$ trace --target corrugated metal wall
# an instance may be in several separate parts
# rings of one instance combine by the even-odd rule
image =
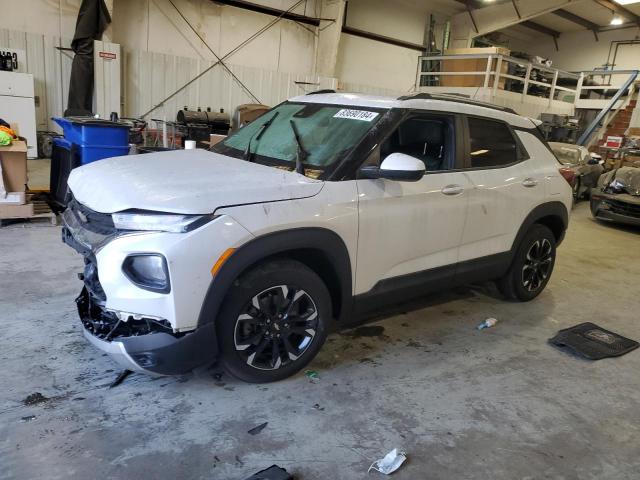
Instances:
[[[49,120],[53,116],[61,116],[67,104],[69,80],[73,52],[59,50],[55,47],[68,47],[71,39],[0,29],[0,47],[20,49],[26,51],[27,65],[25,71],[34,74],[36,101],[36,121],[38,130],[57,130],[56,126]],[[212,64],[214,62],[153,52],[133,51],[125,53],[121,63],[122,73],[122,116],[137,117],[148,111]],[[245,103],[254,103],[254,99],[242,88],[222,66],[218,65],[164,104],[152,111],[147,118],[174,120],[178,110],[186,106],[192,109],[210,107],[214,110],[224,109],[231,114],[238,105]],[[262,103],[273,106],[291,97],[315,90],[339,87],[336,78],[287,73],[229,64],[230,69]],[[346,91],[388,95],[396,95],[401,93],[366,85],[346,84],[340,86]]]
[[[126,53],[124,64],[124,115],[131,117],[141,116],[215,62],[150,52],[134,52]],[[232,113],[239,104],[256,102],[232,77],[221,65],[217,65],[192,84],[150,113],[148,117],[173,120],[178,110],[186,106],[191,109],[211,107],[214,111],[224,108],[226,112]],[[310,91],[327,88],[336,88],[337,82],[332,78],[287,73],[235,65],[228,65],[230,69],[262,103],[273,106],[288,98]]]
[[[71,39],[63,39],[57,37],[0,29],[0,47],[20,49],[26,52],[27,67],[25,71],[34,75],[34,84],[36,100],[36,122],[38,130],[50,130],[55,129],[55,124],[50,121],[50,117],[61,115],[65,109],[68,95],[69,79],[73,53],[56,49],[56,47],[69,47]]]

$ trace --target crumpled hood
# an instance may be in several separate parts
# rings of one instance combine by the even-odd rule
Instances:
[[[635,196],[640,196],[640,168],[626,166],[611,171],[604,174],[599,178],[598,185],[601,188],[607,193],[626,193]]]
[[[297,173],[253,163],[202,150],[191,150],[179,150],[109,158],[74,169],[69,176],[68,184],[76,200],[95,211],[103,213],[111,213],[132,209],[191,214],[213,213],[217,208],[225,206],[268,202],[310,197],[320,193],[324,182],[311,179]]]

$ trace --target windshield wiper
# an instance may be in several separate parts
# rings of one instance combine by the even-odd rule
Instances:
[[[303,147],[300,138],[299,132],[296,125],[291,118],[290,123],[294,136],[297,145],[296,158],[296,164],[295,171],[301,175],[305,175],[305,170],[303,164],[309,154]]]
[[[251,151],[251,144],[255,137],[256,142],[259,142],[265,132],[271,125],[280,112],[276,111],[271,118],[261,125],[259,128],[249,140],[247,147],[244,152],[244,159],[250,162],[252,154]]]

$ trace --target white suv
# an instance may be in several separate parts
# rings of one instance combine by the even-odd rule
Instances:
[[[64,214],[63,240],[85,257],[84,288],[77,302],[86,337],[129,369],[158,374],[177,374],[218,359],[229,372],[245,381],[262,382],[283,379],[305,366],[320,350],[332,321],[344,324],[404,300],[455,285],[495,279],[506,297],[527,302],[542,292],[553,270],[557,246],[563,238],[572,202],[571,188],[559,173],[559,164],[532,121],[506,109],[453,96],[418,94],[396,99],[324,91],[295,98],[279,105],[211,149],[174,151],[108,159],[75,169],[68,180],[73,199]]]

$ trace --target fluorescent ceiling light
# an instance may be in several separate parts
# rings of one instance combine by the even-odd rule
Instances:
[[[638,3],[640,3],[640,0],[615,0],[616,3],[623,5],[628,5]]]
[[[623,24],[623,20],[622,18],[618,16],[614,16],[610,22],[611,25],[621,25]]]

